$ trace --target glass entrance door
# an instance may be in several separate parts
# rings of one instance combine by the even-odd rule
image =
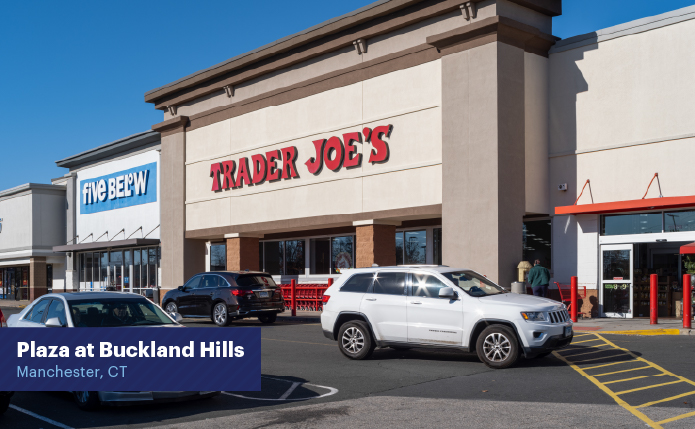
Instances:
[[[600,305],[602,317],[629,318],[633,318],[633,311],[632,307],[633,299],[633,244],[621,244],[619,245],[601,245],[601,284]]]

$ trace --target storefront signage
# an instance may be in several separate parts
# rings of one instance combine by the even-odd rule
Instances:
[[[256,186],[268,182],[274,182],[284,179],[300,178],[296,165],[296,161],[299,156],[297,146],[291,146],[282,149],[269,151],[264,154],[256,154],[249,157],[242,157],[237,162],[233,160],[211,163],[210,176],[213,180],[211,190],[217,192],[228,189],[236,189],[245,186]],[[392,125],[384,125],[371,129],[366,127],[360,132],[343,133],[342,138],[338,136],[313,141],[314,153],[304,162],[310,174],[319,175],[325,168],[337,173],[343,167],[347,169],[361,167],[363,159],[363,154],[358,152],[356,144],[366,143],[370,146],[367,161],[373,164],[387,162],[389,158],[389,145],[383,140],[384,136],[389,137],[392,130]]]
[[[151,163],[145,165],[107,175],[80,181],[81,197],[81,214],[89,214],[153,202],[157,202],[157,163]]]

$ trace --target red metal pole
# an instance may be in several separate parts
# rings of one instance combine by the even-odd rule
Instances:
[[[333,282],[333,278],[328,278],[328,287],[332,286]]]
[[[658,324],[658,274],[651,274],[650,277],[650,324]]]
[[[571,279],[571,320],[576,323],[577,322],[578,304],[578,276],[572,276]]]
[[[691,274],[684,274],[683,277],[683,328],[691,329],[692,312],[691,291]]]
[[[296,280],[292,278],[291,283],[291,314],[292,316],[296,316],[296,309],[297,305],[296,294]]]

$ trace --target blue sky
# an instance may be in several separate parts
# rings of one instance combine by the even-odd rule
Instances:
[[[147,0],[108,2],[84,1],[26,1],[3,2],[0,18],[0,115],[3,124],[0,141],[0,191],[29,182],[45,183],[64,174],[67,170],[56,167],[54,161],[141,131],[162,120],[162,114],[144,101],[144,92],[267,43],[368,4],[370,0],[220,1]],[[695,4],[694,0],[564,0],[564,15],[554,19],[554,35],[564,38]]]

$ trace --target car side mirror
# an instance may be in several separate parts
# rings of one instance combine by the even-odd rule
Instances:
[[[172,313],[169,313],[169,314],[177,323],[182,321],[183,319],[182,315],[180,313],[176,312]]]
[[[439,297],[441,298],[454,299],[458,299],[458,295],[457,295],[452,287],[444,287],[439,290]]]
[[[64,326],[60,321],[58,317],[55,317],[48,319],[45,324],[45,327],[52,328],[57,328],[64,327]]]
[[[179,286],[177,289],[182,292],[185,292],[186,289],[185,286]]]

